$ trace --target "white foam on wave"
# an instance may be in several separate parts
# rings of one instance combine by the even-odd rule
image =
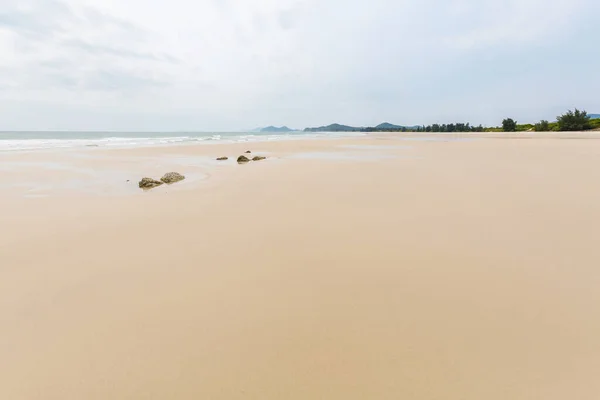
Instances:
[[[0,140],[0,152],[5,151],[29,151],[51,149],[63,149],[89,147],[129,147],[162,145],[182,143],[191,141],[208,140],[212,138],[191,138],[187,136],[180,137],[141,137],[137,138],[117,137],[113,137],[93,139],[62,139],[50,138],[48,139]]]
[[[175,136],[135,137],[121,137],[117,136],[93,138],[55,138],[57,137],[18,139],[14,138],[6,139],[0,138],[0,152],[21,151],[37,151],[41,150],[102,147],[118,148],[175,145],[183,145],[193,143],[217,143],[222,142],[229,143],[274,141],[308,139],[313,139],[363,135],[354,133],[305,133],[283,134],[261,134],[241,133],[239,134],[211,134],[192,136],[187,135]]]

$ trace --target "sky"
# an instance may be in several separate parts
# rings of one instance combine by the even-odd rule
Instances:
[[[506,116],[523,123],[553,118],[573,107],[600,114],[599,0],[139,0],[0,0],[0,130],[235,131],[271,125],[300,128],[338,123],[369,127],[385,121],[405,125],[457,122],[498,126]]]

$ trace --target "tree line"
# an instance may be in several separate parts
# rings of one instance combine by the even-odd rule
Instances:
[[[436,124],[411,127],[403,127],[399,129],[384,129],[369,127],[361,131],[366,132],[399,132],[397,131],[406,132],[445,132],[449,133],[456,132],[485,132],[485,128],[481,125],[477,126],[472,126],[468,123]]]
[[[558,131],[582,131],[600,128],[600,119],[591,119],[587,112],[579,110],[576,107],[574,111],[570,110],[563,114],[558,116],[556,122],[550,122],[546,120],[543,120],[531,126],[528,130],[539,132]],[[503,131],[508,132],[520,131],[518,123],[511,118],[503,119],[502,126]]]
[[[460,132],[513,132],[534,131],[538,132],[559,131],[583,131],[593,129],[600,129],[600,119],[591,119],[587,112],[576,109],[573,111],[569,110],[564,114],[557,116],[556,122],[550,122],[546,120],[542,120],[535,124],[518,124],[513,118],[507,118],[502,121],[502,125],[498,127],[485,127],[481,125],[473,126],[469,123],[436,124],[411,127],[403,127],[400,129],[382,129],[370,127],[361,130],[364,132],[437,132],[445,133]]]

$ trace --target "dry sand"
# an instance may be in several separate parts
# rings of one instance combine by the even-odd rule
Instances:
[[[599,399],[600,391],[600,134],[569,140],[552,134],[535,139],[487,138],[456,141],[414,141],[398,134],[345,139],[118,150],[89,149],[84,152],[48,152],[2,155],[3,175],[0,197],[0,400],[176,399],[513,399]],[[142,194],[132,181],[147,173],[157,177],[175,167],[193,179]],[[211,163],[210,159],[222,155],[236,156],[248,147],[271,156],[268,160],[244,165]],[[81,177],[98,179],[98,191],[82,183]],[[42,182],[52,182],[42,190],[31,189]],[[56,164],[68,160],[76,170]],[[56,166],[42,172],[38,165]]]

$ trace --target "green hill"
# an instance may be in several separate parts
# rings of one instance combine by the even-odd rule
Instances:
[[[396,125],[389,123],[385,122],[376,126],[375,129],[388,130],[400,130],[404,127],[402,126]]]
[[[279,127],[271,126],[267,126],[269,127],[262,128],[261,127],[260,132],[265,133],[284,132],[290,132],[294,131],[286,126]]]
[[[353,127],[339,124],[335,123],[330,125],[313,128],[307,128],[303,131],[308,132],[358,132],[366,128],[360,127]]]
[[[401,126],[385,122],[380,124],[375,127],[356,127],[334,123],[334,124],[319,127],[307,128],[303,131],[308,132],[372,132],[383,131],[381,132],[390,131],[400,131],[404,129],[412,129],[417,127],[413,127]]]

